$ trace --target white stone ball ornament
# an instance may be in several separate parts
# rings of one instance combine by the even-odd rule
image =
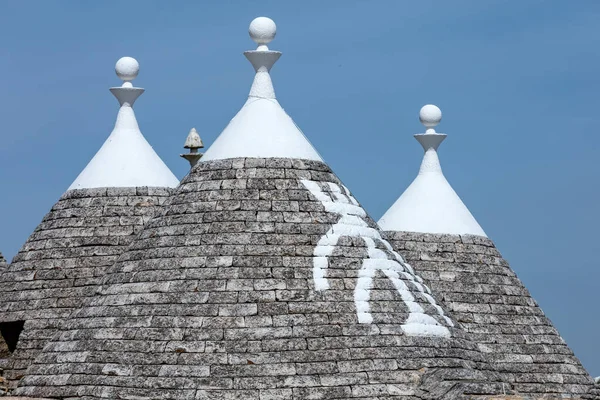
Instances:
[[[259,45],[259,49],[269,50],[266,45],[274,39],[276,35],[276,26],[275,22],[271,19],[266,17],[259,17],[254,19],[251,23],[249,27],[249,34],[251,38],[255,43]]]
[[[441,110],[436,105],[429,104],[422,107],[419,113],[419,117],[420,121],[427,129],[427,133],[435,133],[434,127],[435,127],[440,123],[442,118],[442,114]]]
[[[124,87],[128,82],[130,86],[131,84],[130,82],[136,78],[139,72],[139,64],[137,60],[131,57],[121,57],[117,62],[115,66],[115,70],[118,77],[125,82]]]

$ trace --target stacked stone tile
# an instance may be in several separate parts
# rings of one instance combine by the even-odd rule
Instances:
[[[410,314],[407,303],[382,270],[375,274],[368,302],[373,323],[360,323],[356,302],[357,284],[369,252],[363,237],[342,235],[332,252],[325,275],[330,289],[315,290],[314,253],[319,241],[340,219],[339,215],[328,211],[303,184],[303,180],[312,182],[333,198],[346,189],[323,162],[292,159],[235,159],[200,162],[176,191],[162,215],[150,222],[105,278],[99,296],[69,318],[62,333],[49,344],[28,371],[17,394],[46,397],[186,399],[218,399],[385,398],[398,396],[436,398],[457,394],[499,390],[494,386],[476,385],[470,381],[490,379],[474,370],[486,366],[477,349],[418,288],[417,277],[405,271],[407,288],[425,313],[435,318],[434,334],[409,335],[402,329]],[[383,240],[374,238],[378,249],[391,260],[395,259]],[[370,234],[376,236],[375,223],[365,216]],[[448,335],[436,335],[435,328],[448,329]]]
[[[279,56],[265,47],[275,34],[273,21],[261,17],[252,23],[250,33],[259,45],[258,51],[245,53],[258,70],[248,102],[175,191],[164,210],[146,226],[104,278],[97,296],[66,320],[61,333],[54,337],[28,370],[16,393],[25,396],[56,398],[201,399],[319,399],[455,398],[486,393],[501,393],[501,388],[479,351],[438,304],[425,284],[380,235],[376,225],[314,150],[276,101],[265,63]],[[251,146],[253,141],[274,133],[278,127],[280,140],[263,149]],[[252,156],[230,156],[247,150]],[[283,157],[266,156],[279,152]]]
[[[430,184],[420,187],[420,193],[406,191],[398,202],[382,218],[379,222],[390,242],[425,280],[479,348],[491,365],[511,387],[518,394],[529,397],[579,397],[589,393],[590,398],[596,398],[592,392],[594,382],[506,261],[467,210],[463,223],[458,222],[452,226],[442,226],[425,215],[419,225],[410,225],[411,232],[402,220],[395,217],[411,211],[397,206],[406,201],[406,195],[414,196],[411,200],[423,204],[435,204],[436,208],[422,211],[432,214],[442,212],[436,218],[451,220],[456,216],[442,214],[448,207],[446,202],[456,200],[462,204],[458,197],[449,199],[439,195],[432,199],[426,197],[439,192],[439,188],[434,186],[443,180],[446,184],[434,148],[425,146],[426,154],[418,179],[429,179]],[[432,117],[422,112],[421,119],[430,130],[441,120],[441,113],[437,113]],[[423,174],[437,174],[437,178],[423,177]],[[416,135],[422,144],[425,135]],[[431,138],[441,134],[429,132]],[[453,230],[453,234],[443,233],[445,230]],[[482,232],[476,236],[468,232]]]
[[[589,375],[506,261],[502,257],[491,240],[483,236],[431,234],[408,232],[385,232],[390,242],[421,275],[448,308],[464,329],[468,332],[492,365],[512,386],[517,393],[539,397],[546,395],[582,395],[592,388],[592,381]]]
[[[38,353],[74,310],[78,309],[96,294],[100,280],[143,227],[161,208],[178,182],[165,165],[157,167],[166,169],[165,176],[171,175],[171,182],[161,185],[152,178],[136,176],[126,164],[120,164],[119,178],[102,174],[102,168],[95,168],[93,159],[76,181],[78,189],[71,188],[59,199],[25,243],[10,265],[0,275],[0,325],[4,346],[0,352],[0,366],[4,371],[4,377],[13,389]],[[119,163],[118,153],[126,154],[125,150],[144,154],[145,148],[118,149],[119,143],[133,143],[127,139],[131,136],[151,149],[139,131],[132,108],[133,102],[130,95],[122,105],[115,129],[97,156],[105,157],[115,163]],[[129,87],[124,90],[125,96],[134,93],[139,94],[143,89]],[[109,187],[94,187],[91,181],[107,183]],[[119,179],[127,178],[133,185],[124,187]],[[112,88],[119,99],[121,88]],[[158,158],[153,151],[150,155]]]
[[[8,356],[9,352],[8,347],[5,340],[1,337],[0,338],[0,359],[6,358]],[[2,273],[8,266],[8,264],[5,259],[1,252],[0,253],[0,273]]]
[[[10,354],[8,347],[5,340],[1,337],[0,338],[0,360],[8,357]],[[8,264],[5,259],[1,252],[0,253],[0,275],[8,266]],[[2,375],[2,371],[0,369],[0,376]],[[0,393],[1,395],[2,391],[0,388]]]
[[[18,380],[32,360],[60,326],[61,322],[84,303],[86,299],[95,295],[98,283],[108,268],[112,265],[143,226],[156,212],[169,196],[169,188],[103,188],[70,190],[63,195],[32,234],[0,278],[0,323],[25,322],[23,330],[19,336],[18,345],[11,356],[2,360],[5,378],[11,381]]]
[[[7,344],[3,337],[0,336],[0,360],[4,359],[10,356],[10,352]],[[0,275],[4,270],[4,269],[8,267],[8,263],[0,251]],[[2,378],[3,371],[0,366],[0,395],[3,393],[2,386],[4,382]]]
[[[3,337],[2,338],[0,334],[0,361],[10,356],[10,351],[6,342]],[[2,376],[4,371],[0,365],[0,396],[6,392],[8,388],[5,380]],[[8,267],[8,264],[0,251],[0,274],[2,274],[4,270]]]

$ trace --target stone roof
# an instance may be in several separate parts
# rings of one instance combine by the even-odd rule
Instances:
[[[379,234],[375,224],[323,162],[292,159],[237,158],[228,160],[200,161],[175,191],[163,213],[148,224],[103,280],[98,296],[64,322],[62,333],[54,337],[27,372],[16,393],[23,396],[100,398],[215,399],[387,398],[400,395],[439,398],[450,394],[492,392],[501,390],[485,372],[487,365],[479,352],[431,296],[429,290]]]
[[[175,190],[142,187],[92,188],[68,191],[51,210],[0,278],[0,329],[12,331],[0,345],[0,360],[12,385],[19,384],[13,393],[24,398],[256,400],[277,399],[455,399],[600,398],[599,389],[442,175],[436,150],[445,135],[432,132],[442,113],[420,115],[429,131],[417,137],[426,152],[419,176],[393,213],[395,217],[382,222],[389,232],[383,233],[320,156],[276,99],[269,71],[281,54],[266,47],[275,36],[275,23],[268,18],[256,18],[249,31],[259,48],[245,53],[256,72],[248,101]],[[138,89],[127,85],[138,71],[130,59],[119,69],[126,82],[121,89]],[[413,205],[418,216],[409,230],[402,213]],[[17,344],[10,324],[22,323]],[[438,214],[425,212],[433,206],[445,212]],[[431,192],[439,202],[426,203]],[[436,224],[441,215],[451,224]]]
[[[169,196],[169,188],[105,188],[70,190],[61,197],[31,235],[8,267],[0,276],[0,324],[17,324],[24,320],[16,349],[0,358],[0,368],[4,369],[4,377],[14,386],[38,352],[60,327],[61,322],[84,303],[86,299],[95,295],[97,285],[107,269],[112,265],[142,227],[157,211]]]
[[[593,381],[566,343],[490,240],[484,237],[472,235],[447,235],[404,232],[385,232],[392,244],[425,280],[458,321],[461,327],[467,331],[491,364],[513,388],[519,394],[538,397],[552,395],[557,397],[584,394],[592,388]]]
[[[0,334],[0,360],[6,358],[10,356],[10,351],[6,342]],[[8,267],[8,263],[0,251],[0,274]],[[0,366],[0,396],[5,393],[4,382],[2,378],[2,370]]]
[[[0,270],[1,270],[8,266],[8,264],[6,260],[0,251]]]
[[[7,344],[1,334],[0,336],[0,360],[10,357],[10,351]],[[8,267],[8,263],[0,251],[0,275]],[[2,370],[0,366],[0,394],[1,396],[4,392],[3,384],[4,382],[2,378]]]
[[[529,396],[561,396],[582,395],[589,391],[593,381],[511,268],[488,238],[443,176],[436,151],[437,147],[445,137],[433,129],[441,121],[441,111],[436,106],[428,105],[421,109],[420,119],[428,129],[425,134],[416,135],[426,152],[418,177],[379,222],[396,251],[400,252],[431,287],[486,357],[492,366],[517,393]],[[445,185],[450,191],[448,196],[439,195],[439,188]],[[461,207],[448,207],[453,202]]]
[[[144,89],[132,87],[131,82],[140,67],[134,59],[126,57],[118,60],[116,72],[125,81],[124,86],[110,89],[121,104],[114,130],[102,147],[67,191],[52,208],[28,239],[10,265],[0,276],[0,328],[4,345],[9,351],[0,352],[0,368],[4,369],[4,377],[14,387],[36,355],[57,330],[72,311],[81,307],[89,298],[94,296],[100,279],[150,218],[154,216],[169,196],[171,187],[179,182],[149,145],[139,130],[132,106]]]
[[[175,191],[162,212],[147,225],[102,280],[97,296],[69,317],[27,371],[17,390],[16,395],[57,398],[248,399],[320,399],[449,398],[486,393],[501,393],[502,386],[479,351],[436,300],[432,291],[381,235],[376,225],[327,165],[319,160],[296,158],[286,146],[281,157],[255,156],[251,147],[249,156],[220,159],[201,159]],[[249,29],[253,38],[274,37],[274,23],[261,19]],[[260,42],[255,59],[272,57],[265,44]],[[261,121],[270,126],[268,115],[254,120],[255,135],[261,133]],[[257,68],[255,83],[269,81],[264,68]],[[247,132],[241,126],[236,135],[244,136]]]

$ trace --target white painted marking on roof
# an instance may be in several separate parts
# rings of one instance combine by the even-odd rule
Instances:
[[[329,229],[320,239],[313,253],[313,277],[316,290],[326,290],[330,287],[326,275],[328,264],[328,258],[332,255],[341,236],[360,237],[367,247],[367,254],[358,273],[358,278],[354,293],[357,316],[360,323],[372,323],[373,319],[370,310],[369,302],[375,271],[382,271],[393,284],[409,311],[409,316],[402,326],[403,330],[409,335],[437,336],[450,337],[450,332],[448,328],[439,324],[432,316],[426,314],[420,304],[416,302],[413,294],[407,283],[430,303],[450,327],[454,325],[433,298],[430,290],[414,272],[410,266],[404,262],[401,256],[392,250],[391,245],[383,239],[377,230],[369,227],[365,219],[366,213],[346,188],[331,182],[320,183],[308,180],[301,180],[302,184],[322,203],[326,211],[342,215],[340,220]],[[376,241],[392,253],[393,259],[389,259],[388,254],[377,247]]]
[[[315,249],[315,256],[313,259],[314,268],[313,269],[313,274],[315,286],[316,290],[324,290],[329,289],[329,282],[325,277],[324,273],[328,266],[328,261],[326,256],[331,254],[330,250],[323,256],[318,256]]]

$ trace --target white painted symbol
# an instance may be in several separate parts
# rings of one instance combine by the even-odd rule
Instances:
[[[313,276],[315,287],[319,291],[329,289],[329,283],[325,275],[329,264],[329,260],[340,238],[346,236],[362,238],[367,248],[367,256],[364,260],[358,274],[358,281],[355,288],[354,297],[359,323],[372,323],[373,319],[370,311],[369,300],[374,276],[377,271],[382,271],[392,283],[408,308],[409,316],[401,326],[406,335],[450,337],[450,330],[439,323],[431,316],[425,313],[422,307],[417,302],[408,286],[407,282],[430,303],[449,326],[453,324],[433,298],[430,290],[423,281],[386,240],[382,238],[377,230],[369,227],[365,219],[366,213],[345,187],[331,182],[319,182],[301,179],[302,184],[322,203],[326,211],[341,215],[340,220],[329,229],[325,235],[321,237],[313,253]],[[383,245],[394,258],[390,260],[387,252],[377,248],[377,244]]]

